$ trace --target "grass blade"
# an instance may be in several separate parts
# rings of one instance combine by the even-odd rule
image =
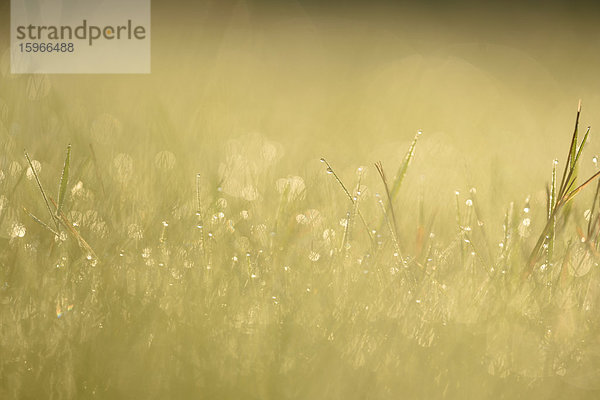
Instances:
[[[554,212],[556,205],[556,168],[558,161],[554,159],[553,164],[551,189],[550,210],[548,217],[549,223],[551,223],[551,227],[548,236],[548,245],[546,255],[546,265],[550,265],[550,264],[554,250],[554,244],[556,233],[556,216]]]
[[[568,186],[573,185],[571,177],[575,171],[575,167],[574,158],[576,155],[577,138],[578,134],[578,128],[581,110],[581,99],[578,104],[578,108],[576,118],[574,130],[564,171],[562,176],[560,188],[559,189],[558,198],[560,198],[569,190]]]
[[[598,171],[582,184],[575,189],[570,192],[569,193],[569,194],[565,196],[564,201],[561,203],[565,204],[569,202],[572,199],[583,189],[590,184],[593,180],[599,176],[600,176],[600,171]]]
[[[581,109],[581,101],[579,101],[573,136],[572,137],[564,172],[561,180],[561,184],[557,194],[553,195],[556,179],[555,165],[553,168],[553,182],[548,203],[548,220],[530,255],[527,265],[523,272],[523,279],[528,278],[534,270],[535,264],[541,255],[544,244],[548,244],[547,263],[552,254],[552,248],[554,244],[557,219],[560,211],[563,211],[561,215],[565,219],[567,218],[571,207],[570,201],[596,178],[600,175],[600,171],[588,178],[584,183],[573,189],[576,183],[578,164],[581,155],[589,135],[590,129],[589,126],[580,145],[577,148],[578,136],[578,128]]]
[[[556,205],[556,169],[558,164],[558,160],[554,160],[553,163],[552,177],[551,184],[549,200],[548,209],[548,219],[550,219]]]
[[[421,131],[418,131],[413,140],[407,152],[403,161],[398,170],[390,192],[390,199],[394,199],[400,188],[404,179],[411,162],[414,157],[416,145],[419,137],[422,133]]]
[[[88,259],[92,259],[99,260],[96,254],[89,244],[85,240],[73,226],[73,225],[64,214],[62,211],[59,215],[60,222],[69,232],[74,237],[75,237],[81,249],[87,253],[86,256]],[[50,199],[55,207],[57,206],[56,202],[51,198]]]
[[[350,200],[353,205],[357,202],[349,192],[346,187],[330,165],[324,157],[319,160],[326,165],[327,169],[326,168],[327,173],[333,175],[336,180],[342,188],[347,196]],[[358,208],[356,211],[363,224],[372,243],[373,243],[374,239],[373,235],[364,217]]]
[[[60,228],[59,227],[58,219],[52,211],[46,194],[40,181],[36,171],[28,154],[25,150],[25,156],[31,169],[39,189],[41,193],[48,211],[50,215],[56,226],[57,232]]]
[[[394,233],[396,236],[396,240],[398,233],[397,222],[393,206],[392,199],[387,182],[387,180],[383,168],[382,164],[380,161],[374,164],[383,182],[386,193],[388,199],[389,207],[391,213],[392,225],[394,229]]]
[[[65,159],[62,172],[59,186],[58,199],[58,206],[56,212],[56,216],[59,216],[63,208],[65,197],[66,190],[68,182],[69,174],[70,161],[71,147],[70,143],[67,147]]]
[[[589,125],[586,130],[586,132],[582,141],[578,149],[575,160],[575,163],[577,163],[579,159],[583,149],[587,141],[591,128]]]
[[[596,205],[598,201],[600,194],[600,181],[598,181],[595,194],[593,198],[593,202],[590,211],[587,230],[587,234],[586,239],[589,240],[592,236],[593,231],[595,228],[595,223],[596,219],[595,217]]]
[[[24,207],[23,208],[24,212],[29,215],[32,219],[43,227],[48,230],[52,233],[57,236],[59,236],[59,233],[57,232],[44,222],[42,221],[30,212]]]

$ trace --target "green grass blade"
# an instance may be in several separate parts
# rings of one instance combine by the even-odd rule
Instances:
[[[600,171],[593,175],[587,180],[582,184],[575,189],[574,189],[565,196],[563,203],[567,203],[577,195],[581,190],[587,186],[595,179],[599,176],[600,176]]]
[[[569,188],[568,187],[570,183],[572,187],[572,177],[574,170],[574,157],[576,157],[577,140],[579,120],[581,111],[581,101],[580,99],[578,106],[574,130],[572,137],[568,155],[563,174],[561,180],[561,184],[559,188],[558,194],[558,198],[562,198],[564,194],[568,192]]]
[[[558,162],[558,160],[554,160],[553,162],[552,179],[550,191],[549,205],[548,210],[548,219],[550,219],[556,205],[556,170]]]
[[[70,161],[71,147],[70,143],[67,147],[65,159],[62,172],[59,186],[58,199],[58,206],[56,212],[56,216],[59,216],[63,208],[68,181],[69,175]]]
[[[59,236],[58,232],[57,232],[30,212],[24,207],[23,206],[23,211],[27,214],[37,223],[52,233],[57,236]]]
[[[587,239],[591,238],[592,236],[594,226],[595,222],[595,217],[596,205],[598,201],[600,194],[600,181],[598,181],[595,194],[593,198],[592,207],[591,206],[589,217],[587,231]]]
[[[320,161],[326,165],[327,169],[326,168],[327,173],[333,175],[333,176],[341,187],[353,205],[356,203],[356,202],[352,195],[351,195],[346,187],[325,158],[321,158]],[[374,240],[373,234],[360,210],[357,207],[356,212],[365,228],[370,239],[372,244]]]
[[[578,126],[576,125],[571,145],[569,156],[569,167],[572,171],[575,168],[576,164],[577,145],[578,139]]]
[[[354,204],[354,200],[352,196],[341,180],[338,176],[325,158],[321,158],[320,161],[326,165],[326,169],[327,173],[333,175],[333,176],[341,187],[346,195],[350,200]]]
[[[391,197],[383,167],[381,162],[376,162],[375,166],[382,180],[385,189],[389,204],[389,209],[391,213],[392,225],[394,229],[392,233],[396,235],[396,240],[397,240],[398,230],[397,226],[397,222]]]
[[[405,156],[403,161],[398,170],[394,181],[392,185],[392,189],[390,191],[390,197],[393,201],[401,186],[411,162],[414,157],[416,145],[419,137],[421,135],[421,131],[418,131],[413,140]]]
[[[44,190],[40,180],[29,156],[26,150],[25,152],[25,156],[31,169],[39,189],[41,193],[48,211],[50,215],[56,226],[56,230],[59,231],[59,223],[57,218],[52,211],[45,191]]]
[[[588,126],[586,130],[586,132],[580,145],[577,151],[575,162],[577,165],[577,161],[578,162],[584,147],[586,145],[587,141],[591,129],[592,128]]]

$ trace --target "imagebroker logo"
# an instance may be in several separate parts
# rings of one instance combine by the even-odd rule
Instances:
[[[11,73],[150,73],[150,0],[80,0],[76,2],[57,0],[11,0]]]

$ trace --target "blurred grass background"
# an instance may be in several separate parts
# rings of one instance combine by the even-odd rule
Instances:
[[[600,31],[593,22],[598,8],[583,2],[546,2],[542,8],[530,3],[448,2],[396,3],[378,1],[371,4],[324,5],[316,2],[229,2],[153,3],[152,74],[147,76],[106,75],[54,76],[43,78],[55,105],[61,104],[82,119],[75,135],[63,125],[47,136],[39,126],[27,126],[25,121],[16,121],[24,132],[38,130],[37,141],[103,140],[117,153],[140,141],[158,150],[167,147],[190,166],[196,161],[187,149],[215,152],[225,140],[256,132],[283,145],[287,155],[280,166],[286,172],[323,155],[332,156],[345,167],[381,159],[387,164],[398,159],[418,128],[426,132],[417,160],[419,173],[437,193],[452,194],[455,187],[465,184],[495,189],[494,197],[505,203],[515,193],[529,191],[541,178],[548,179],[548,166],[566,140],[576,102],[583,98],[586,111],[584,124],[597,125],[594,111],[600,107],[598,79]],[[8,76],[8,52],[2,59],[4,81],[2,96],[11,113],[26,109],[33,117],[47,97],[27,98],[28,76]],[[122,131],[97,138],[90,134],[92,122],[105,112],[118,119]],[[498,163],[503,164],[500,180],[492,182]],[[501,184],[511,179],[510,189]],[[7,23],[2,37],[7,38]]]
[[[451,397],[594,397],[597,373],[597,320],[571,310],[560,316],[554,300],[539,295],[534,306],[521,296],[509,302],[501,285],[470,302],[460,300],[478,287],[461,288],[462,282],[479,282],[452,246],[456,237],[455,189],[461,191],[461,207],[474,186],[494,246],[501,240],[506,209],[513,200],[518,211],[531,194],[534,233],[543,225],[545,190],[554,157],[564,162],[578,99],[583,99],[583,125],[592,125],[591,142],[582,162],[582,175],[594,170],[591,157],[598,151],[594,127],[600,127],[600,68],[598,7],[584,2],[511,3],[441,2],[326,5],[316,2],[200,2],[192,4],[153,1],[151,75],[10,75],[7,50],[0,60],[0,155],[2,214],[0,238],[3,287],[3,347],[10,355],[2,366],[2,394],[11,397],[40,397],[50,383],[52,397],[184,397],[202,393],[208,398],[353,397],[391,398],[401,393],[420,398]],[[380,160],[392,175],[418,129],[424,131],[398,200],[398,220],[412,250],[419,197],[424,199],[427,219],[436,214],[434,230],[441,240],[434,259],[445,267],[435,281],[424,280],[413,295],[403,285],[381,288],[381,275],[362,279],[365,269],[379,274],[393,264],[391,253],[371,263],[365,235],[357,233],[350,263],[342,264],[327,252],[338,247],[348,203],[319,160],[324,155],[351,189],[355,183],[357,166],[368,166],[363,201],[374,203],[373,193],[383,191],[371,163]],[[94,270],[73,241],[55,241],[21,211],[22,206],[43,217],[45,210],[33,181],[27,178],[23,147],[41,164],[41,182],[54,194],[67,142],[73,144],[70,214],[103,262]],[[201,174],[201,207],[214,238],[210,263],[195,227],[195,176]],[[283,203],[276,181],[291,174],[303,177],[307,193]],[[559,362],[555,366],[537,352],[549,326],[562,333],[554,344]],[[81,319],[56,318],[55,308],[73,301]],[[380,221],[377,206],[367,205],[363,213],[374,226]],[[248,287],[248,276],[258,270],[266,279]],[[576,216],[581,219],[592,193],[585,193]],[[15,222],[28,228],[23,241],[15,237]],[[239,273],[231,266],[234,255],[247,264]],[[26,360],[39,366],[37,375],[27,375]],[[326,228],[338,232],[335,243],[323,237]],[[8,24],[1,24],[0,35],[7,48]],[[273,307],[272,295],[284,299],[282,311]],[[573,297],[583,292],[585,283],[574,283]],[[414,306],[418,292],[429,307]],[[293,275],[281,275],[283,265],[292,265]],[[300,214],[308,215],[309,228],[302,228]],[[570,361],[574,374],[559,375]],[[483,365],[470,354],[487,354]],[[9,8],[3,3],[0,10],[6,22]],[[268,239],[277,226],[281,239]],[[440,284],[451,287],[446,301]],[[323,258],[308,263],[313,251]],[[307,288],[321,295],[309,300]],[[491,309],[476,307],[488,299]],[[526,236],[524,248],[536,237]],[[262,262],[261,249],[270,255]]]

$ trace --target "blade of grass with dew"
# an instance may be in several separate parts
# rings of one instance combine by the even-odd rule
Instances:
[[[42,221],[34,215],[28,210],[24,207],[23,206],[23,211],[27,214],[37,223],[52,233],[57,236],[59,236],[59,233],[53,229],[48,225],[44,222]]]
[[[591,238],[595,243],[595,239],[593,238],[597,220],[595,216],[596,212],[596,206],[599,200],[600,192],[600,181],[597,181],[596,189],[589,215],[586,240],[588,243]]]
[[[200,186],[200,180],[201,176],[199,172],[198,174],[197,172],[195,181],[196,201],[196,207],[197,227],[200,231],[200,242],[202,250],[204,263],[206,263],[207,258],[206,251],[206,247],[205,249],[206,244],[204,232],[204,221],[201,209]]]
[[[397,222],[392,201],[392,199],[387,182],[387,180],[383,168],[381,161],[374,164],[382,180],[385,190],[388,201],[388,207],[390,211],[391,215],[391,219],[392,225],[394,229],[394,233],[396,237],[396,240],[398,240],[398,233]]]
[[[58,219],[52,211],[46,194],[40,181],[36,171],[28,154],[26,150],[24,153],[32,172],[43,198],[48,211],[50,215],[56,226],[56,230],[60,231]]]
[[[412,160],[414,158],[415,150],[418,139],[421,135],[423,131],[418,131],[413,140],[405,156],[403,161],[398,170],[390,191],[390,198],[393,200],[397,194],[400,188],[405,177]]]
[[[330,165],[325,158],[321,158],[320,161],[326,164],[327,170],[328,173],[333,175],[336,180],[342,188],[347,196],[354,205],[355,201],[353,197],[349,192],[346,187]],[[373,235],[364,217],[359,209],[357,209],[357,213],[366,230],[372,244],[374,244],[374,240]]]
[[[422,133],[423,132],[419,130],[415,136],[401,164],[398,169],[390,190],[388,192],[389,204],[391,205],[395,199],[397,194],[401,188],[402,184],[412,160],[414,157],[416,147],[418,140]],[[379,225],[379,230],[381,230],[385,222],[386,221],[382,220]]]
[[[552,231],[555,230],[555,222],[559,211],[568,204],[570,200],[594,179],[596,174],[578,188],[571,190],[575,183],[578,161],[586,144],[589,133],[588,129],[579,148],[577,142],[579,121],[581,113],[581,100],[579,100],[574,130],[569,148],[567,159],[560,186],[554,202],[554,206],[549,215],[546,225],[543,230],[530,255],[527,266],[524,272],[523,276],[528,277],[531,273],[544,245],[549,241]],[[568,213],[568,208],[563,214]]]
[[[377,200],[380,207],[382,211],[384,219],[390,232],[395,249],[400,259],[400,263],[406,265],[406,261],[405,261],[400,248],[398,240],[388,214],[382,200],[380,194],[376,193]]]
[[[480,209],[477,194],[475,187],[472,187],[470,191],[473,205],[473,209],[476,220],[476,223],[482,237],[486,253],[488,258],[488,261],[491,265],[493,262],[493,256],[492,251],[487,233]]]
[[[352,236],[352,231],[356,217],[359,212],[359,205],[361,198],[360,193],[361,195],[360,189],[363,173],[363,169],[361,166],[358,170],[358,176],[356,188],[353,197],[352,196],[353,202],[352,212],[351,216],[348,235],[348,239],[350,240]]]
[[[350,218],[351,214],[349,210],[346,215],[343,234],[339,252],[341,255],[343,251],[344,256],[347,256],[347,251],[348,249],[346,244],[348,241]]]
[[[567,204],[582,190],[590,184],[593,180],[599,176],[600,176],[600,170],[593,175],[589,178],[582,184],[575,189],[574,189],[566,195],[563,204]]]
[[[98,181],[100,185],[102,192],[103,195],[106,195],[105,187],[104,187],[99,170],[97,159],[97,158],[93,147],[91,143],[89,146],[94,167],[95,174]]]
[[[553,160],[552,176],[551,183],[549,203],[549,209],[548,220],[551,226],[548,238],[548,245],[546,253],[546,265],[550,265],[552,258],[554,247],[555,236],[556,228],[556,219],[554,213],[554,209],[556,205],[556,167],[558,163],[557,160]]]
[[[60,221],[65,228],[75,237],[81,249],[85,251],[87,256],[99,261],[99,260],[95,252],[91,247],[73,226],[73,225],[68,219],[62,211],[59,215]],[[51,197],[49,201],[51,201],[55,207],[58,207],[56,203]]]
[[[540,254],[540,252],[552,227],[552,222],[563,206],[567,204],[582,190],[600,175],[600,171],[598,171],[581,185],[564,196],[563,198],[559,199],[553,212],[537,242],[529,258],[527,267],[524,271],[523,277],[526,278],[530,276],[533,271],[534,266]]]
[[[561,198],[562,196],[567,190],[568,183],[573,172],[573,165],[572,158],[575,154],[575,150],[577,145],[578,128],[581,111],[581,100],[579,100],[575,123],[574,131],[572,136],[564,171],[561,180],[561,184],[558,191],[558,198]]]
[[[70,159],[71,149],[70,143],[67,147],[66,154],[60,181],[59,185],[58,198],[58,206],[55,215],[58,217],[62,211],[65,199],[65,197],[69,176]]]
[[[565,194],[573,189],[577,183],[578,174],[579,170],[579,159],[584,148],[586,144],[588,136],[590,131],[590,127],[588,127],[580,145],[579,146],[574,158],[572,169],[572,172],[566,187]],[[572,204],[567,204],[564,208],[562,218],[563,222],[568,218],[571,212],[572,208]]]

